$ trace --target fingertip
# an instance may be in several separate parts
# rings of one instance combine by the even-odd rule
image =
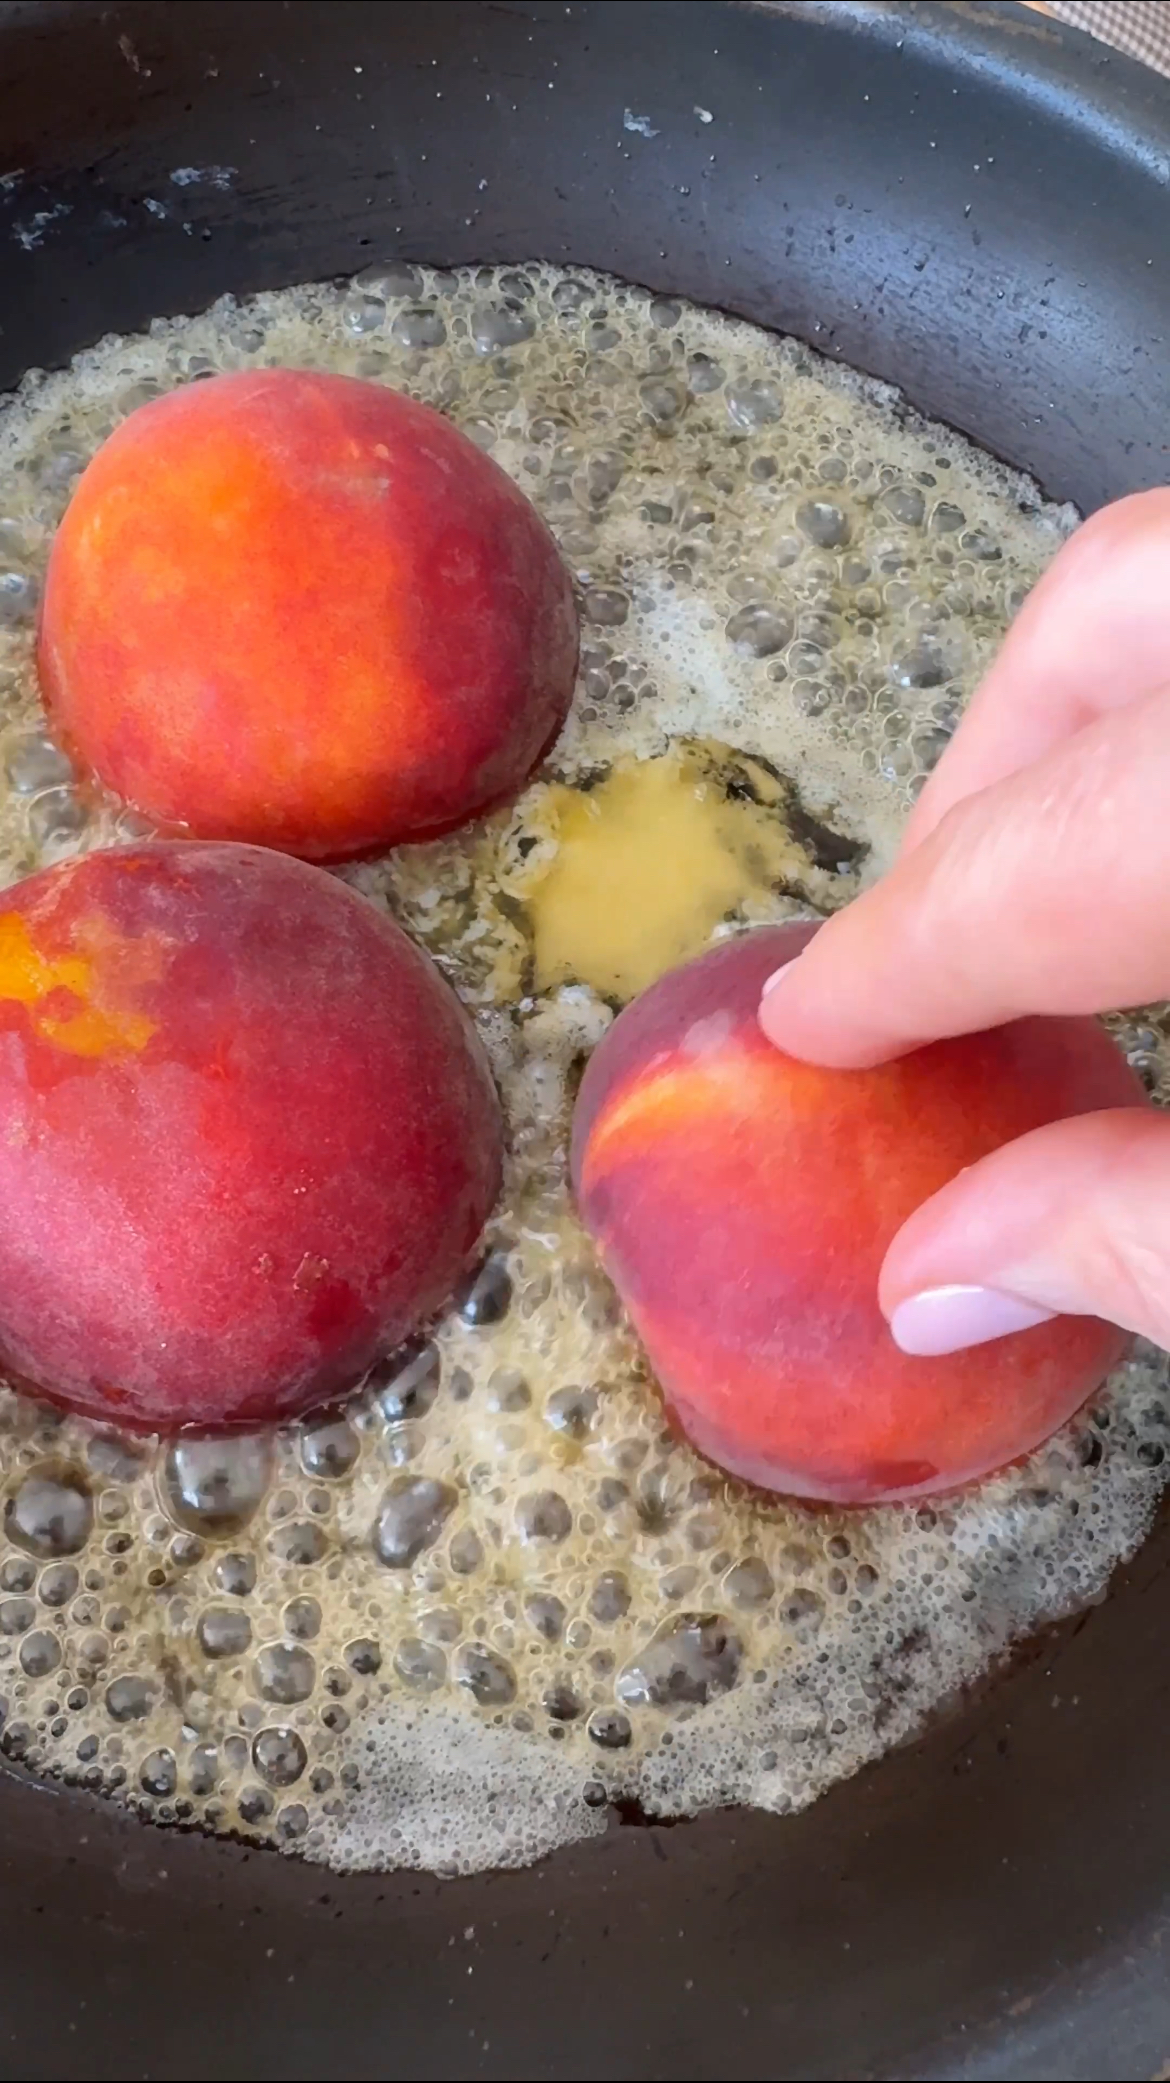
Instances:
[[[907,1297],[893,1308],[888,1318],[891,1335],[902,1353],[917,1357],[938,1357],[1003,1338],[1051,1321],[1055,1312],[1046,1307],[1000,1289],[977,1284],[956,1282],[936,1286]]]
[[[784,1000],[778,989],[784,977],[794,968],[800,957],[794,957],[782,965],[767,978],[763,986],[758,1013],[759,1023],[767,1039],[779,1047],[783,1047]]]

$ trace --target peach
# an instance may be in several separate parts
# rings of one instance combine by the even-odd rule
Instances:
[[[779,1493],[850,1504],[911,1497],[966,1483],[1029,1452],[1084,1404],[1125,1349],[1123,1334],[1092,1318],[1062,1318],[979,1348],[938,1359],[908,1358],[896,1348],[877,1304],[878,1274],[886,1249],[909,1213],[967,1165],[1028,1130],[1063,1116],[1145,1102],[1139,1084],[1103,1029],[1090,1019],[1035,1019],[927,1047],[877,1070],[821,1070],[777,1052],[760,1033],[756,1013],[765,978],[804,946],[811,927],[759,928],[666,975],[623,1012],[587,1066],[573,1124],[573,1176],[582,1216],[642,1338],[670,1409],[697,1449],[730,1472]]]
[[[559,732],[571,699],[579,640],[569,578],[543,520],[508,476],[441,415],[373,382],[289,370],[262,370],[199,381],[132,412],[84,471],[53,544],[42,604],[38,663],[45,702],[59,738],[84,769],[168,831],[268,845],[311,859],[337,859],[439,834],[514,794]]]
[[[96,854],[34,876],[0,895],[0,1365],[52,1399],[96,1417],[157,1430],[285,1417],[348,1389],[383,1349],[396,1343],[444,1303],[464,1268],[499,1187],[502,1119],[486,1062],[464,1010],[425,955],[359,896],[318,869],[261,849],[166,841]]]

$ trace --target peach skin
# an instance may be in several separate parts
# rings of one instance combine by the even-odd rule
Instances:
[[[169,832],[262,844],[316,860],[345,858],[449,830],[515,793],[557,735],[571,703],[579,639],[570,583],[549,530],[504,471],[439,414],[383,386],[344,377],[276,369],[228,375],[192,384],[135,410],[105,443],[81,477],[52,547],[42,606],[37,663],[51,725],[81,767]]]
[[[323,871],[261,849],[170,841],[92,854],[0,893],[0,1365],[56,1402],[124,1426],[165,1430],[287,1417],[352,1387],[373,1359],[442,1305],[468,1261],[499,1186],[502,1130],[495,1090],[470,1021],[436,969],[388,919]]]
[[[929,1046],[873,1070],[825,1070],[784,1055],[761,1032],[756,1016],[765,979],[802,950],[814,926],[756,928],[662,978],[622,1013],[587,1067],[573,1121],[573,1178],[581,1214],[642,1338],[670,1410],[699,1452],[739,1477],[779,1493],[851,1504],[916,1497],[974,1480],[1034,1449],[1082,1405],[1124,1352],[1125,1335],[1093,1317],[1057,1317],[975,1349],[939,1357],[912,1357],[897,1348],[878,1306],[878,1278],[887,1245],[913,1210],[968,1165],[1020,1135],[1062,1117],[1147,1103],[1139,1084],[1101,1026],[1084,1018],[1033,1019]]]

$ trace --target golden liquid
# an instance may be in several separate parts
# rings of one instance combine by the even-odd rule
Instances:
[[[630,999],[672,967],[702,952],[719,924],[770,906],[778,888],[816,883],[814,863],[786,824],[782,789],[759,763],[750,764],[762,801],[728,793],[728,772],[741,772],[744,764],[726,745],[690,740],[645,761],[620,760],[593,789],[551,783],[528,806],[528,824],[547,833],[552,855],[533,872],[526,905],[533,939],[534,986],[541,993],[563,983],[582,982],[605,998]]]

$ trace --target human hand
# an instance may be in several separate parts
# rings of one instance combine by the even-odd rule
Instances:
[[[1170,489],[1134,496],[1098,513],[1071,538],[1026,602],[915,809],[891,873],[823,927],[803,954],[766,987],[759,1018],[768,1037],[795,1056],[843,1068],[874,1064],[932,1039],[972,1031],[1030,1013],[1092,1013],[1170,996]],[[1049,1125],[1009,1144],[959,1175],[914,1214],[889,1246],[878,1295],[896,1341],[907,1353],[942,1353],[1004,1335],[1059,1313],[1100,1315],[1170,1347],[1170,1115],[1122,1109]]]

